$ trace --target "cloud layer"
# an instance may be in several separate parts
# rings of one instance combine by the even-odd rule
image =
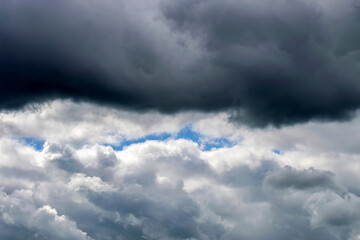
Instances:
[[[359,2],[355,0],[338,1],[282,0],[223,0],[102,0],[8,0],[0,3],[0,239],[90,239],[228,240],[246,239],[272,240],[293,239],[360,240],[360,190],[359,137],[356,133],[360,126],[359,41]],[[324,123],[318,120],[337,120]]]
[[[313,119],[347,119],[360,104],[358,79],[359,10],[357,1],[348,0],[340,2],[331,0],[319,1],[296,0],[292,1],[281,0],[267,1],[229,0],[220,2],[212,0],[187,1],[149,1],[145,4],[141,1],[56,0],[51,2],[44,0],[13,0],[0,2],[0,67],[1,81],[0,108],[18,107],[30,102],[56,98],[71,98],[137,109],[152,109],[168,112],[187,110],[217,111],[223,109],[234,110],[233,118],[254,126],[279,125],[303,122]]]
[[[9,239],[203,239],[220,239],[224,240],[241,239],[341,239],[358,240],[360,236],[360,184],[358,159],[360,154],[354,147],[358,136],[350,134],[359,124],[359,116],[349,123],[311,123],[285,128],[256,130],[239,126],[228,121],[227,114],[200,114],[196,116],[183,114],[166,116],[156,113],[139,114],[86,104],[77,104],[67,101],[56,101],[26,110],[0,113],[0,127],[3,131],[0,141],[0,238]],[[192,130],[206,141],[219,138],[229,139],[235,145],[204,151],[195,139],[177,139],[176,134],[190,124]],[[136,142],[117,151],[115,146],[121,142],[167,131],[171,135],[168,139]],[[29,141],[23,141],[23,137],[43,140],[44,146],[40,149]],[[344,135],[338,133],[339,128]]]

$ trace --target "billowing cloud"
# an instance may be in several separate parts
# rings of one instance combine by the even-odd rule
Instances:
[[[0,141],[0,239],[148,239],[220,239],[224,240],[241,239],[344,239],[359,240],[360,212],[360,179],[358,175],[360,167],[357,163],[360,154],[351,147],[359,136],[346,134],[358,126],[359,117],[348,123],[311,123],[284,128],[252,129],[229,122],[226,114],[200,114],[196,116],[181,114],[168,116],[157,113],[142,114],[111,109],[88,104],[77,104],[66,101],[55,101],[32,109],[1,113],[0,124],[4,132]],[[178,138],[177,133],[189,128],[191,122],[191,134],[202,137],[204,142],[219,138],[229,139],[234,145],[204,150],[197,138]],[[98,134],[76,138],[85,123]],[[148,135],[166,131],[167,126],[170,136],[165,139],[146,139]],[[134,141],[122,148],[116,147],[123,141],[145,137],[145,141]],[[26,133],[26,138],[42,139],[42,148],[23,138]],[[124,138],[108,139],[115,131]],[[172,124],[165,120],[155,123],[153,119],[168,119]],[[346,137],[336,133],[341,128]],[[329,138],[334,133],[338,138]],[[55,124],[61,126],[54,131]],[[81,129],[77,133],[70,129]]]
[[[360,240],[360,153],[358,145],[360,138],[356,133],[360,126],[359,41],[359,1],[261,0],[149,0],[7,0],[0,3],[0,239],[48,239],[105,240],[112,239],[207,240],[268,239]],[[337,120],[324,123],[318,120]]]
[[[204,111],[233,110],[232,119],[236,119],[254,126],[281,125],[307,121],[313,119],[348,119],[360,105],[358,80],[359,70],[358,56],[359,40],[358,20],[359,10],[358,1],[348,0],[340,2],[329,0],[315,2],[306,0],[288,1],[284,0],[272,1],[229,0],[220,2],[214,0],[184,1],[132,1],[58,0],[54,1],[40,0],[11,0],[0,2],[0,66],[1,82],[0,107],[4,109],[22,106],[27,103],[57,98],[69,98],[125,107],[132,109],[151,109],[166,112],[174,112],[184,110],[200,110]]]

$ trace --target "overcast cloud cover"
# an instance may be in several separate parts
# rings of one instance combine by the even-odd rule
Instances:
[[[0,0],[0,239],[109,240],[155,239],[172,240],[360,240],[360,86],[359,82],[360,2],[355,0],[221,0]]]

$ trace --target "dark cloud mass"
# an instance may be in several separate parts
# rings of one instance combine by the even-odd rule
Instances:
[[[359,4],[350,0],[339,2],[329,0],[315,2],[304,0],[253,1],[247,0],[234,0],[220,1],[210,0],[152,1],[145,3],[140,1],[48,0],[9,0],[0,2],[0,107],[4,109],[22,106],[30,102],[58,98],[71,98],[137,109],[153,109],[169,112],[192,109],[205,111],[234,110],[234,118],[255,126],[291,124],[316,119],[346,119],[360,106],[359,71]]]

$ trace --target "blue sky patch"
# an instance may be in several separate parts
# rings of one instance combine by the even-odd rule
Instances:
[[[198,143],[198,144],[202,150],[206,151],[210,151],[210,150],[215,148],[215,149],[227,147],[231,147],[235,145],[235,143],[226,138],[210,138],[206,136],[204,136],[197,132],[193,131],[192,126],[188,125],[184,128],[177,134],[176,139],[187,139],[192,141]]]
[[[198,144],[200,148],[204,151],[209,151],[215,148],[231,147],[235,145],[235,143],[226,138],[211,138],[204,136],[197,132],[192,130],[192,124],[188,124],[175,135],[168,133],[154,134],[148,135],[144,137],[136,139],[128,139],[124,140],[117,145],[111,144],[103,144],[106,146],[111,146],[114,150],[119,151],[123,150],[127,146],[134,144],[143,143],[149,140],[162,141],[167,140],[171,138],[180,139],[185,139],[189,140]]]
[[[273,149],[272,152],[279,155],[283,155],[283,151],[277,149]]]
[[[217,149],[227,147],[232,147],[236,144],[235,143],[226,138],[214,138],[216,139],[211,139],[207,141],[204,142],[203,150],[205,151],[209,151],[213,149]]]
[[[146,142],[147,140],[151,140],[164,141],[170,138],[172,134],[168,133],[162,133],[160,134],[154,134],[148,135],[144,137],[136,139],[131,139],[122,141],[119,145],[104,144],[106,145],[104,146],[111,146],[114,150],[119,151],[120,149],[120,151],[124,149],[124,147],[129,146],[133,144],[142,143]]]
[[[198,133],[192,130],[192,126],[190,125],[188,125],[180,131],[176,136],[176,139],[187,139],[197,143],[200,143],[201,138],[202,138],[201,134]]]
[[[29,146],[33,147],[36,151],[42,151],[43,149],[43,148],[45,141],[40,139],[27,137],[23,137],[19,139],[19,141],[24,143]]]

